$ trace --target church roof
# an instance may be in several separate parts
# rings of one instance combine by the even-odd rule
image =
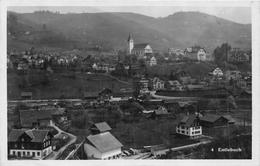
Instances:
[[[136,44],[134,45],[134,49],[143,49],[148,45],[150,44],[147,43],[139,43],[141,44]]]

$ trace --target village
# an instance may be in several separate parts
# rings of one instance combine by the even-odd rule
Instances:
[[[212,53],[208,52],[206,48],[197,45],[183,49],[179,48],[170,48],[163,53],[157,51],[148,43],[135,43],[133,34],[129,34],[126,46],[123,50],[106,53],[99,51],[92,51],[85,55],[78,50],[65,51],[41,50],[34,48],[20,52],[13,50],[9,51],[7,59],[8,89],[8,159],[25,159],[61,160],[118,159],[159,159],[210,158],[210,154],[215,154],[215,144],[221,140],[231,141],[235,139],[242,140],[247,138],[251,133],[252,109],[252,97],[251,93],[252,83],[251,65],[251,51],[236,48],[224,49],[229,45],[225,43]],[[243,154],[247,152],[247,148],[233,144],[227,148],[242,148]],[[226,64],[221,65],[217,56],[217,51],[219,51]],[[227,151],[224,155],[230,156]],[[95,49],[99,49],[98,45]]]

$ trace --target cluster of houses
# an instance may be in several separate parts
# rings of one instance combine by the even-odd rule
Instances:
[[[238,48],[231,48],[233,49],[228,52],[227,61],[229,62],[236,63],[251,62],[251,55],[250,57],[251,53],[248,51],[241,50]]]
[[[193,114],[185,116],[181,120],[176,127],[176,133],[180,135],[187,136],[191,138],[195,138],[200,137],[203,133],[203,128],[209,128],[222,126],[226,126],[231,125],[235,123],[234,119],[230,116],[228,115],[220,116],[222,115],[210,114],[202,115],[198,113],[197,114]]]
[[[212,61],[213,59],[211,55],[207,52],[205,48],[198,46],[192,46],[194,47],[189,47],[184,49],[184,50],[176,48],[169,48],[168,51],[169,57],[175,61],[182,61],[186,60],[199,61]]]

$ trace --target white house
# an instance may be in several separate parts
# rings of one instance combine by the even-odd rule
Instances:
[[[164,89],[165,82],[164,81],[159,79],[158,77],[154,77],[152,81],[153,90],[159,90]]]
[[[49,155],[52,151],[52,146],[51,144],[53,136],[52,135],[48,130],[29,129],[14,129],[9,133],[8,138],[8,147],[9,155],[18,157],[19,158],[29,157],[35,159],[41,159]]]
[[[202,48],[198,50],[197,57],[198,61],[206,61],[207,57],[207,55],[205,49]]]
[[[223,72],[220,68],[217,68],[212,72],[213,76],[222,77],[224,75]]]
[[[190,116],[185,116],[176,127],[176,133],[182,135],[188,136],[192,138],[197,137],[201,135],[202,135],[202,127],[199,123],[199,120],[197,116],[195,115],[188,115]]]
[[[94,135],[89,135],[86,140],[86,142],[84,145],[84,150],[86,154],[89,159],[100,159],[104,160],[109,159],[117,159],[121,157],[121,152],[122,154],[121,148],[124,146],[109,132],[104,132],[106,133],[102,133]]]
[[[157,61],[155,57],[154,56],[150,59],[149,64],[151,66],[157,65]]]

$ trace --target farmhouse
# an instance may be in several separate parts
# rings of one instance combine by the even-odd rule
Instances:
[[[8,154],[12,156],[21,157],[31,157],[35,159],[41,159],[46,156],[50,154],[52,152],[52,148],[51,144],[53,135],[47,130],[38,130],[34,129],[30,130],[22,129],[12,129],[8,136]]]
[[[208,114],[200,118],[200,124],[205,127],[209,127],[224,126],[229,124],[229,120],[228,118],[230,117],[219,116],[221,115],[210,114]]]
[[[84,145],[84,150],[87,155],[88,158],[91,159],[104,159],[102,160],[111,159],[117,159],[121,157],[121,152],[122,154],[121,148],[124,146],[109,132],[105,132],[103,133],[102,133],[94,135],[90,135],[86,138],[86,142]]]
[[[185,116],[176,127],[176,133],[182,135],[188,136],[193,138],[194,137],[200,136],[202,133],[202,127],[199,122],[199,118],[195,115],[188,115],[190,116]]]

